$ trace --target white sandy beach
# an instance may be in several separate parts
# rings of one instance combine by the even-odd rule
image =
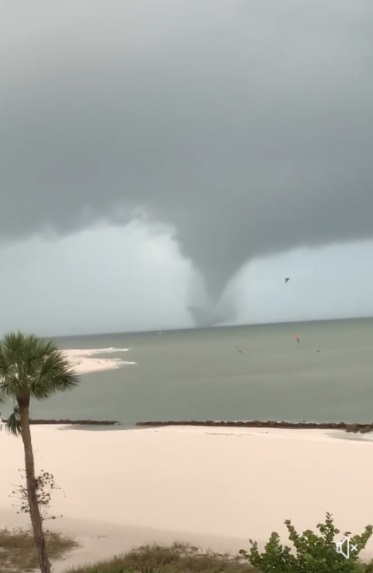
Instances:
[[[84,374],[101,371],[105,371],[119,368],[126,365],[133,365],[136,363],[132,361],[125,361],[120,358],[97,358],[96,354],[110,354],[114,352],[118,353],[121,352],[129,352],[128,348],[104,348],[100,349],[71,349],[63,350],[62,352],[68,361],[77,374]]]
[[[307,430],[188,428],[89,431],[60,426],[32,426],[37,470],[51,471],[63,492],[55,492],[53,514],[65,516],[51,524],[54,528],[78,537],[83,547],[72,553],[67,562],[58,564],[56,571],[63,571],[66,566],[103,558],[142,543],[157,541],[170,543],[175,540],[187,540],[205,547],[234,551],[247,546],[249,537],[264,542],[273,530],[284,532],[283,520],[290,517],[297,528],[312,528],[324,518],[326,511],[333,512],[338,528],[358,533],[373,520],[372,504],[373,442],[369,436],[360,439],[344,433]],[[18,469],[23,467],[22,441],[3,432],[0,436],[0,449],[3,458],[0,497],[0,525],[14,526],[21,523],[9,495],[20,480]],[[373,543],[367,547],[365,555],[373,555]]]

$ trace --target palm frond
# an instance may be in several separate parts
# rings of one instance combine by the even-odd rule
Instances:
[[[20,435],[21,433],[21,425],[18,406],[16,406],[13,411],[9,416],[5,425],[6,430],[10,433],[16,436]]]
[[[44,399],[56,392],[70,390],[76,386],[79,380],[62,353],[54,342],[39,338],[33,335],[28,335],[19,332],[7,334],[0,343],[0,394],[14,396],[18,396],[22,394],[27,394],[38,399]]]

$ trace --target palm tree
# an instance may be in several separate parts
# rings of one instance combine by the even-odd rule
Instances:
[[[50,567],[42,524],[42,520],[37,499],[34,459],[30,429],[29,408],[31,397],[40,400],[46,399],[56,392],[73,389],[78,384],[78,378],[54,342],[18,332],[7,334],[0,343],[0,396],[14,398],[14,412],[8,419],[8,429],[14,433],[21,435],[24,448],[26,483],[29,507],[35,545],[37,550],[39,565],[41,573],[50,573]]]

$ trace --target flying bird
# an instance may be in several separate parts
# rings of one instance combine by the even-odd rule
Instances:
[[[237,345],[236,348],[237,349],[239,353],[243,353],[242,349],[240,349]]]
[[[283,280],[285,280],[285,283],[289,282],[290,278],[291,277],[287,277]]]

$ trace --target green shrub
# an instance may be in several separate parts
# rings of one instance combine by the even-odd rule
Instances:
[[[25,573],[31,571],[35,571],[38,565],[38,558],[32,532],[28,530],[18,530],[0,529],[0,573]],[[50,558],[56,560],[61,558],[72,549],[77,547],[77,543],[73,540],[54,532],[46,532],[46,542]]]
[[[249,552],[241,549],[240,554],[252,565],[256,567],[263,573],[373,573],[373,563],[364,564],[359,561],[359,554],[365,547],[373,532],[372,526],[367,526],[362,534],[350,537],[351,544],[355,545],[357,549],[351,552],[348,558],[337,552],[336,542],[341,541],[341,537],[336,536],[341,532],[335,528],[331,514],[327,513],[325,523],[316,525],[320,534],[307,530],[299,535],[289,520],[285,522],[289,535],[289,539],[294,545],[293,551],[290,547],[281,545],[279,535],[274,532],[266,545],[263,554],[259,552],[257,543],[250,540],[251,548]]]
[[[116,568],[114,565],[114,568],[110,569],[110,573],[136,573],[133,569],[129,568],[126,569],[122,567]],[[150,567],[143,567],[145,568],[141,569],[139,573],[162,573],[162,569],[157,569]],[[94,569],[90,569],[90,573],[103,573],[103,569],[99,567]]]

